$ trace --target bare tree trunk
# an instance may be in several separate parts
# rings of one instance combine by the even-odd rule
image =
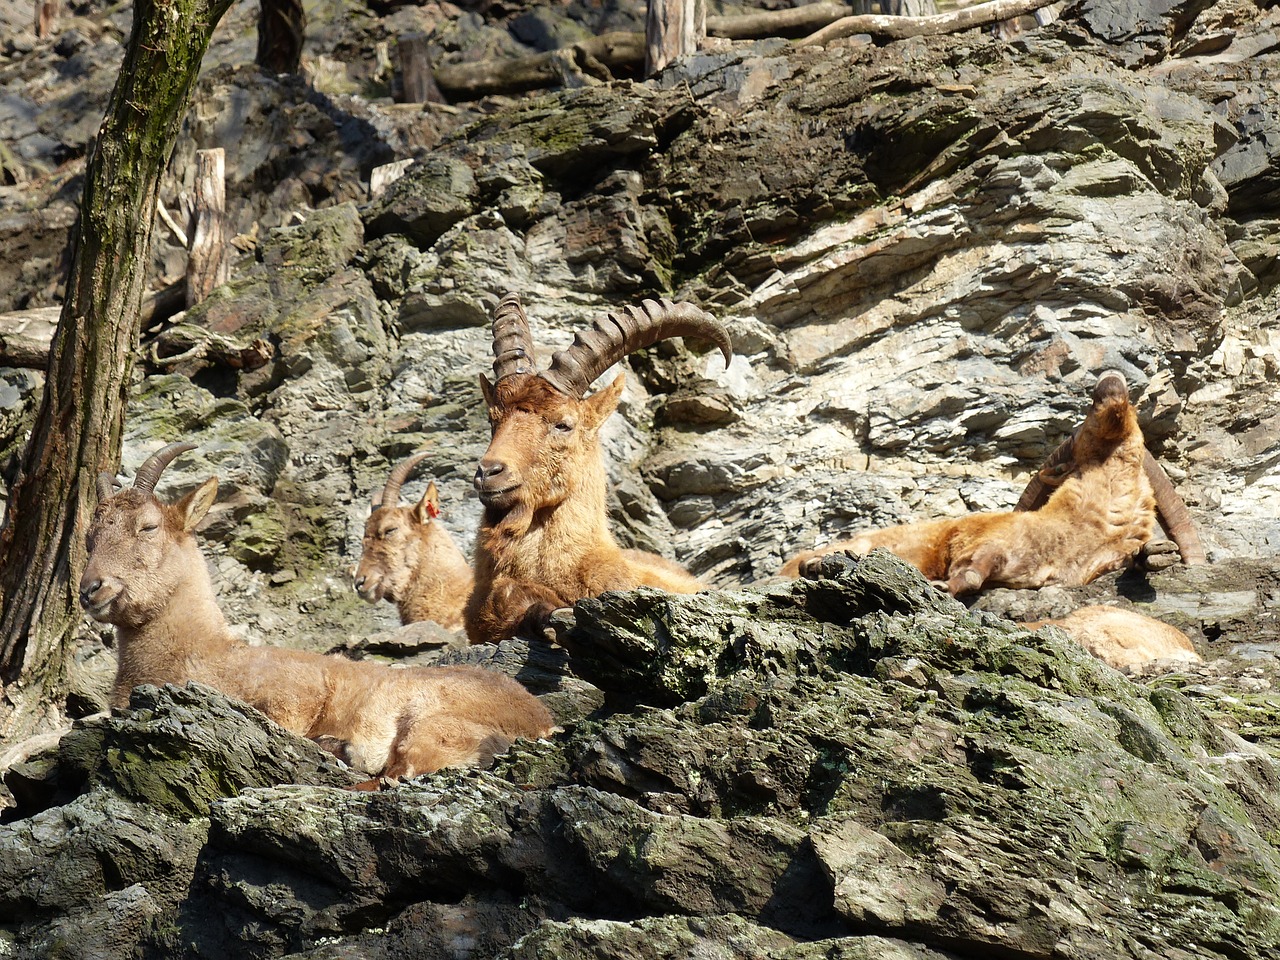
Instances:
[[[429,45],[426,35],[416,32],[401,37],[397,45],[401,82],[401,102],[412,103],[442,103],[446,102],[433,76]]]
[[[705,0],[648,0],[646,28],[646,56],[645,75],[650,76],[660,70],[677,57],[695,52],[706,35],[706,9]]]
[[[45,38],[52,34],[61,13],[61,5],[60,0],[36,0],[35,11],[35,33],[38,38]]]
[[[229,272],[225,210],[225,155],[222,147],[196,151],[194,195],[195,193],[194,228],[191,238],[187,272],[186,304],[188,308],[204,300],[217,287],[226,282]]]
[[[298,73],[300,69],[306,22],[301,0],[260,0],[258,32],[258,46],[255,61],[260,68],[271,73]]]
[[[69,645],[81,620],[77,602],[78,579],[86,558],[82,534],[95,504],[95,477],[100,470],[114,471],[119,462],[124,417],[160,178],[180,128],[209,38],[232,0],[137,0],[125,59],[86,172],[80,216],[73,238],[72,267],[58,329],[53,341],[41,405],[10,496],[5,524],[0,531],[0,680],[5,684],[0,716],[0,735],[12,735],[58,714],[66,696]]]

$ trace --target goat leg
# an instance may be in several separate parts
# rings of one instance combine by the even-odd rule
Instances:
[[[999,545],[988,542],[980,547],[965,561],[956,562],[951,565],[948,572],[947,589],[954,596],[980,591],[991,577],[1004,567],[1006,560],[1005,552]]]
[[[468,617],[468,624],[473,622],[481,626],[480,635],[492,637],[509,637],[520,635],[529,638],[540,638],[551,621],[551,614],[568,605],[565,600],[543,585],[500,576],[494,580],[491,588],[481,604],[474,618]]]

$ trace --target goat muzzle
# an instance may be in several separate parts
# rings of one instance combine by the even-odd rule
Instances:
[[[500,460],[485,458],[479,461],[473,480],[473,484],[482,503],[488,506],[506,506],[510,498],[506,496],[519,487],[519,478],[506,463]]]
[[[104,582],[103,579],[86,577],[81,580],[78,597],[81,605],[93,619],[105,622],[105,618],[112,603],[122,591],[117,584]]]

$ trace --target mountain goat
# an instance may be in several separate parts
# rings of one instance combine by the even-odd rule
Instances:
[[[1152,539],[1157,529],[1157,503],[1166,518],[1173,518],[1171,532],[1187,544],[1184,555],[1203,557],[1185,508],[1146,450],[1124,377],[1112,370],[1099,377],[1089,413],[1068,444],[1063,444],[1029,486],[1022,505],[1039,509],[992,512],[901,525],[868,533],[795,556],[779,573],[795,577],[810,560],[839,550],[859,556],[881,546],[918,567],[930,580],[944,583],[953,596],[973,592],[988,586],[1032,588],[1055,584],[1078,586],[1129,563]],[[1163,480],[1159,500],[1152,482],[1152,466]]]
[[[609,530],[606,505],[606,477],[599,441],[599,429],[616,408],[624,387],[624,374],[588,398],[590,384],[610,366],[633,351],[669,337],[693,336],[715,343],[728,363],[732,357],[729,335],[717,321],[690,303],[646,300],[642,306],[606,314],[555,356],[545,372],[534,371],[534,344],[519,296],[509,293],[496,308],[493,320],[494,382],[479,378],[491,425],[491,441],[477,468],[474,483],[484,508],[475,551],[475,585],[464,615],[470,642],[495,642],[520,631],[540,629],[552,611],[605,591],[651,586],[674,592],[696,592],[705,586],[677,565],[652,553],[620,549]]]
[[[417,504],[409,508],[399,504],[400,489],[414,467],[429,454],[420,451],[394,467],[365,524],[361,557],[352,577],[356,592],[370,604],[385,600],[395,603],[402,624],[430,620],[450,629],[463,626],[462,611],[473,585],[472,567],[440,520],[439,494],[433,480]]]
[[[401,669],[289,649],[249,646],[231,633],[218,606],[207,568],[192,531],[212,505],[218,487],[214,477],[172,503],[161,502],[152,492],[162,472],[175,457],[195,446],[178,442],[164,447],[141,465],[132,487],[114,492],[115,478],[103,472],[98,480],[98,504],[87,535],[88,562],[80,584],[80,602],[93,619],[116,626],[118,665],[111,705],[125,706],[134,685],[202,682],[249,703],[292,732],[320,741],[340,743],[352,766],[391,778],[408,777],[446,767],[485,763],[518,737],[541,738],[553,731],[553,721],[545,706],[513,679],[480,668],[462,666]]]

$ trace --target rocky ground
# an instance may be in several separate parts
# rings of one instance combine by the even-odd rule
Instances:
[[[475,376],[489,367],[488,306],[507,289],[522,293],[546,356],[599,311],[657,293],[697,299],[733,330],[734,363],[669,343],[629,359],[624,404],[606,432],[619,538],[676,557],[718,589],[706,599],[616,598],[581,611],[561,650],[516,645],[464,653],[520,675],[553,702],[567,732],[488,773],[440,777],[376,797],[276,783],[336,783],[342,773],[235,708],[194,693],[146,693],[136,713],[82,726],[75,744],[25,770],[1,838],[0,937],[20,956],[110,919],[124,957],[140,939],[154,955],[217,955],[234,939],[252,956],[668,956],[718,945],[741,956],[1263,956],[1276,949],[1277,552],[1280,546],[1277,122],[1272,86],[1280,13],[1247,1],[1076,5],[1057,23],[1004,41],[981,32],[876,45],[861,37],[803,49],[782,40],[714,44],[645,84],[629,80],[441,106],[393,103],[395,38],[420,30],[452,61],[519,53],[638,23],[639,4],[311,5],[303,77],[264,77],[252,65],[256,5],[237,3],[219,28],[161,199],[180,213],[196,148],[224,146],[236,252],[231,281],[200,307],[150,324],[136,370],[123,473],[164,442],[190,438],[201,448],[171,466],[160,489],[176,496],[216,473],[223,491],[203,537],[226,608],[252,641],[429,657],[415,638],[366,639],[395,626],[394,609],[361,604],[348,583],[369,501],[394,461],[427,443],[435,453],[407,497],[435,478],[451,531],[469,549],[478,513],[469,478],[488,438]],[[1037,463],[1078,423],[1097,373],[1112,366],[1129,378],[1148,440],[1196,517],[1212,563],[1148,576],[1111,576],[1081,590],[993,591],[973,618],[902,577],[867,600],[857,574],[754,594],[790,553],[871,525],[1011,505]],[[15,4],[1,6],[0,103],[0,312],[56,306],[87,144],[99,124],[129,24],[129,8],[73,4],[56,37],[35,41]],[[1132,682],[1082,659],[1054,638],[1013,634],[990,615],[1033,619],[1099,600],[1137,606],[1188,631],[1204,666]],[[181,330],[270,343],[271,362],[249,373],[149,350]],[[42,374],[0,369],[0,454],[10,472]],[[72,715],[99,710],[113,663],[109,642],[86,630]],[[167,227],[156,228],[153,291],[181,277],[186,255]],[[207,734],[232,743],[270,735],[260,769],[201,747]],[[647,679],[634,673],[665,642],[692,648],[682,672]],[[368,195],[375,166],[417,160],[383,196]],[[119,774],[111,758],[127,755],[162,774]],[[49,857],[80,872],[42,886]],[[197,929],[196,915],[213,903],[225,930]]]

